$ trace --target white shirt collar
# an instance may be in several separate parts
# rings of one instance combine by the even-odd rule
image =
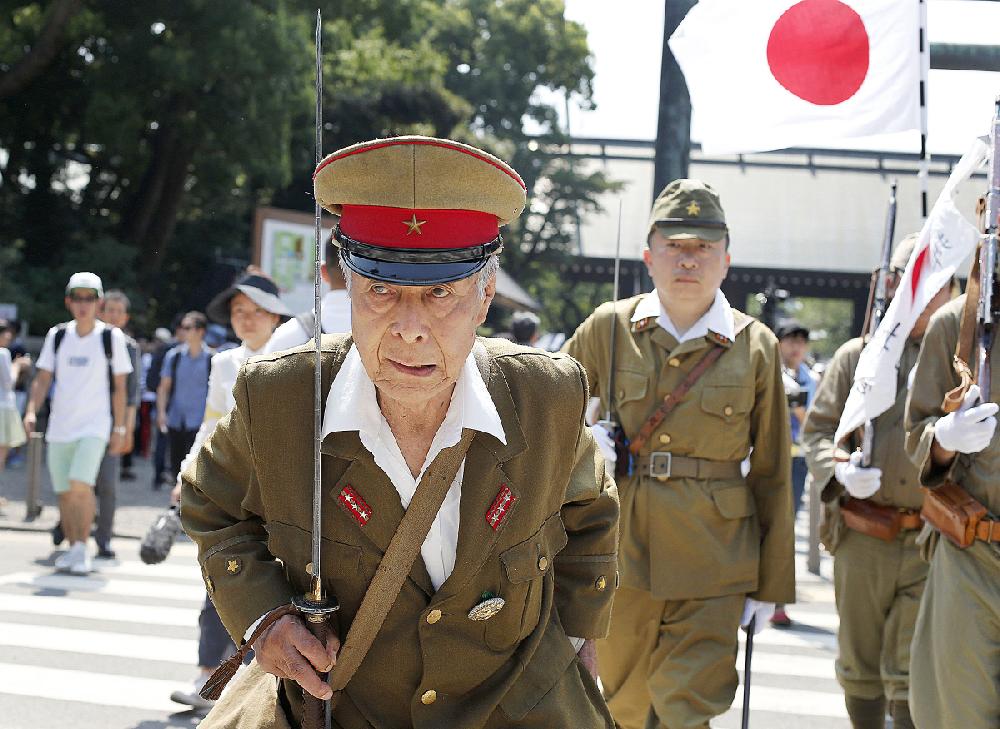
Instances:
[[[688,331],[681,335],[663,308],[657,290],[655,289],[643,297],[631,318],[632,323],[649,318],[656,318],[658,324],[675,338],[679,344],[685,341],[706,336],[710,331],[723,336],[732,341],[735,337],[735,322],[731,307],[721,290],[716,291],[715,298],[710,308]]]
[[[377,437],[385,421],[378,406],[375,387],[364,367],[356,346],[352,345],[332,385],[327,398],[323,424],[323,437],[333,432],[357,431],[363,435]],[[506,440],[501,419],[471,352],[458,378],[447,413],[435,440],[446,431],[460,433],[464,427],[493,435],[506,445]]]

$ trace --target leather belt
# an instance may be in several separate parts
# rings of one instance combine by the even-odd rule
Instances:
[[[742,478],[741,461],[719,461],[675,455],[669,452],[653,452],[637,458],[637,468],[639,473],[665,481],[670,478],[719,479],[733,479]]]
[[[900,510],[900,528],[903,530],[918,530],[922,528],[924,523],[919,511],[907,509],[908,510]]]
[[[976,526],[976,539],[991,544],[1000,544],[1000,520],[986,519],[981,519]]]

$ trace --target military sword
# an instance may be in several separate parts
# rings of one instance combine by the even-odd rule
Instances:
[[[1000,242],[1000,161],[1000,96],[995,102],[995,112],[990,134],[991,152],[989,171],[989,186],[986,203],[985,239],[980,249],[980,287],[978,307],[977,358],[977,382],[979,386],[981,402],[991,401],[991,351],[996,321],[994,290],[998,249]]]
[[[323,590],[321,553],[322,535],[322,479],[321,456],[322,426],[321,293],[321,263],[322,207],[314,195],[314,342],[315,346],[314,377],[314,407],[313,472],[311,561],[307,568],[310,584],[308,592],[304,595],[293,599],[294,605],[305,618],[309,629],[325,647],[331,632],[329,617],[340,607],[335,600],[329,601]],[[317,8],[315,35],[315,168],[322,162],[322,98],[323,94],[322,43],[322,27],[321,12]],[[331,726],[331,703],[317,699],[304,690],[303,695],[303,726],[308,729]],[[322,678],[326,681],[328,675],[324,673]]]
[[[880,260],[880,266],[876,274],[873,299],[870,318],[870,325],[867,329],[868,333],[875,333],[885,313],[888,302],[888,280],[897,211],[897,200],[896,195],[897,183],[894,179],[891,184],[891,188]],[[874,428],[871,420],[866,420],[863,429],[861,449],[861,465],[865,468],[871,467],[873,450]]]
[[[744,663],[742,716],[741,729],[749,729],[750,697],[751,673],[751,665],[753,649],[753,645],[757,616],[754,614],[746,628],[746,636]]]
[[[615,313],[619,294],[620,264],[621,228],[622,220],[622,200],[619,199],[618,221],[613,280],[613,300],[610,337],[610,361],[608,383],[608,398],[605,413],[605,421],[613,425],[612,414],[612,407],[614,388],[615,346],[617,323]]]

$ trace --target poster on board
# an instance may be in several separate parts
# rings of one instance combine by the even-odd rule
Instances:
[[[255,213],[253,263],[258,266],[273,279],[279,288],[281,297],[293,312],[300,313],[312,309],[314,292],[314,219],[311,214],[275,208],[259,207]],[[321,251],[332,230],[336,219],[332,216],[324,216],[321,243]],[[324,283],[321,294],[325,294],[328,288]]]

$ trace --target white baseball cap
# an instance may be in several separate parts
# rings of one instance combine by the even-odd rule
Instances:
[[[72,275],[66,287],[66,295],[70,294],[73,289],[90,289],[96,291],[99,298],[103,298],[104,294],[103,289],[102,282],[99,276],[90,272],[77,272]]]

